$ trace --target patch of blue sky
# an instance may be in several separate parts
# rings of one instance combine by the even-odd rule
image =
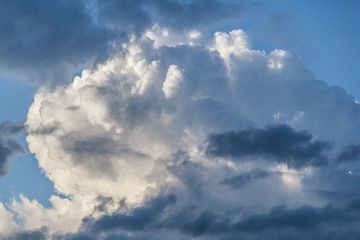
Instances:
[[[54,191],[53,184],[41,171],[35,158],[33,154],[28,153],[26,154],[20,154],[10,160],[8,174],[0,179],[0,201],[4,203],[9,203],[15,197],[17,200],[20,194],[25,196],[31,200],[35,199],[39,202],[45,207],[50,207],[49,197]]]
[[[8,172],[4,177],[0,178],[0,201],[4,203],[9,203],[14,197],[18,198],[19,194],[22,194],[30,199],[36,199],[47,208],[51,205],[48,199],[51,193],[54,191],[52,182],[48,180],[41,171],[35,158],[34,155],[29,153],[24,133],[23,135],[19,136],[19,140],[23,145],[27,152],[26,154],[20,154],[11,159],[10,158]],[[1,86],[0,91],[0,122],[10,120],[17,122],[24,122],[26,119],[27,112],[33,100],[33,97],[36,87],[13,79],[8,79],[1,76],[0,81]]]
[[[0,76],[0,122],[5,121],[10,119],[14,121],[23,122],[26,120],[26,116],[29,108],[33,100],[33,96],[37,86],[33,86],[25,82]]]

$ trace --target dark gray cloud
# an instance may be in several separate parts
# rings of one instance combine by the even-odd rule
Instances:
[[[102,214],[106,214],[107,213],[112,212],[111,209],[118,209],[115,211],[127,211],[130,209],[126,200],[126,198],[124,198],[119,201],[115,201],[112,197],[108,197],[99,195],[97,199],[96,198],[97,203],[94,208],[93,213],[94,214],[98,214],[98,213]]]
[[[6,175],[9,161],[9,159],[18,153],[24,153],[25,151],[21,143],[16,140],[15,136],[21,132],[24,128],[22,125],[13,123],[10,121],[5,121],[0,124],[0,176],[2,176]]]
[[[42,228],[42,229],[31,231],[23,231],[15,233],[13,235],[6,238],[3,240],[43,240],[48,239],[48,231],[46,228]],[[55,237],[51,239],[56,239]]]
[[[360,196],[360,191],[359,187],[360,181],[360,176],[358,173],[359,166],[354,164],[350,165],[345,168],[338,164],[334,164],[326,168],[320,168],[314,169],[314,172],[312,174],[304,176],[302,182],[303,190],[309,193],[316,195],[325,201],[330,201],[337,204],[344,204],[349,201]],[[354,173],[350,172],[351,169]]]
[[[126,231],[142,231],[148,228],[153,228],[155,223],[159,221],[158,219],[163,213],[166,207],[171,205],[176,202],[176,197],[172,195],[167,196],[159,197],[158,198],[151,200],[148,204],[143,207],[137,208],[128,214],[120,214],[107,215],[95,221],[91,219],[84,219],[84,223],[85,229],[91,232],[96,233],[104,231],[110,231],[115,230],[119,228]]]
[[[253,214],[245,213],[240,216],[232,217],[225,214],[223,215],[216,214],[210,209],[205,211],[201,211],[195,206],[188,206],[182,207],[177,204],[176,197],[172,195],[159,197],[154,199],[144,206],[136,209],[129,213],[120,213],[104,216],[97,220],[91,219],[85,219],[80,232],[76,234],[68,234],[65,239],[98,239],[99,235],[107,239],[116,236],[120,239],[191,239],[195,237],[198,239],[279,239],[290,239],[285,236],[295,236],[295,239],[308,239],[310,235],[317,236],[317,239],[340,239],[340,236],[359,236],[357,229],[360,219],[358,216],[359,210],[359,200],[357,199],[342,207],[336,207],[331,205],[327,205],[323,207],[313,207],[305,205],[293,208],[288,208],[284,206],[274,206],[270,211],[258,214]],[[334,232],[337,233],[335,238],[326,238]]]
[[[236,189],[241,188],[245,186],[253,181],[260,179],[266,178],[270,176],[271,174],[270,172],[260,169],[255,169],[255,170],[232,177],[228,178],[226,178],[219,183],[221,184],[225,184],[230,186],[231,188]]]
[[[345,162],[358,160],[360,156],[360,144],[357,145],[353,144],[352,144],[345,147],[342,152],[340,152],[336,159],[337,162]]]
[[[99,196],[97,200],[99,201],[97,202],[99,202],[97,206],[96,206],[94,211],[105,212],[106,212],[109,205],[114,204],[114,201],[112,197],[109,197]]]
[[[244,10],[254,4],[247,1],[232,1],[212,0],[204,1],[200,0],[186,1],[169,0],[171,1],[151,0],[157,14],[158,20],[162,25],[179,29],[196,27],[205,25],[208,27],[212,24],[218,24],[227,19],[240,18]]]
[[[181,1],[175,0],[140,0],[136,1],[126,0],[122,1],[110,0],[97,1],[97,14],[99,22],[110,28],[125,30],[128,32],[140,33],[154,22],[158,23],[162,26],[168,27],[179,30],[190,29],[194,27],[203,27],[205,24],[207,28],[213,24],[218,24],[224,21],[236,18],[239,19],[242,15],[244,10],[254,5],[258,5],[245,0],[239,1],[210,0],[206,1],[200,0]]]
[[[21,0],[17,1],[10,1],[2,0],[0,3],[1,12],[0,17],[0,64],[2,72],[13,74],[25,78],[28,76],[34,80],[53,81],[71,81],[63,78],[72,76],[74,70],[95,59],[100,59],[106,57],[108,50],[108,42],[114,38],[114,34],[102,27],[98,26],[94,23],[88,7],[85,1],[61,1],[57,0],[53,1],[41,1],[35,0],[25,1]]]
[[[117,145],[116,141],[112,140],[112,139],[100,136],[96,136],[84,137],[82,138],[73,136],[73,137],[67,136],[69,137],[64,137],[64,147],[70,152],[75,155],[97,155],[104,156],[114,154],[114,153],[117,149]],[[65,143],[70,142],[70,145]]]
[[[28,133],[41,135],[45,135],[52,134],[59,129],[60,125],[60,123],[58,122],[53,122],[53,123],[45,125],[40,125],[36,130],[28,128],[30,127],[25,126]]]
[[[91,219],[84,219],[82,229],[79,234],[68,235],[67,239],[96,239],[100,235],[104,236],[123,231],[126,232],[132,232],[132,234],[128,235],[129,239],[147,239],[143,237],[145,236],[151,237],[148,239],[153,239],[154,237],[153,231],[164,229],[185,232],[187,235],[198,236],[202,235],[213,222],[212,217],[216,217],[210,212],[202,212],[199,216],[192,214],[193,207],[187,207],[178,211],[172,211],[171,208],[175,208],[177,198],[173,195],[169,195],[167,196],[160,196],[150,201],[144,206],[135,209],[129,213],[120,213],[104,216],[97,220]]]
[[[360,209],[360,198],[356,199],[354,199],[349,202],[347,206],[347,209],[351,211],[359,211]]]
[[[251,128],[244,130],[210,134],[208,138],[208,144],[206,149],[207,155],[215,157],[229,157],[241,161],[246,161],[247,157],[263,157],[268,160],[272,160],[279,163],[286,163],[289,167],[298,168],[310,165],[317,166],[326,165],[328,160],[323,151],[330,149],[332,145],[331,143],[327,141],[315,140],[311,134],[305,131],[296,131],[288,125],[282,124],[278,125],[272,125],[263,129],[255,128]]]
[[[0,124],[0,132],[5,135],[12,135],[17,134],[22,131],[24,130],[24,126],[21,124],[17,124],[10,121],[5,121]]]
[[[331,206],[327,206],[322,208],[318,208],[307,206],[302,206],[298,208],[288,209],[283,206],[277,206],[272,209],[269,213],[257,215],[250,216],[232,225],[232,229],[237,231],[252,232],[259,232],[271,229],[278,229],[291,228],[300,230],[304,230],[308,229],[315,228],[320,224],[324,222],[330,222],[335,221],[340,222],[345,221],[348,217],[343,211],[343,210],[335,208]]]
[[[152,23],[152,19],[149,12],[143,7],[145,1],[141,0],[136,1],[128,0],[121,1],[111,0],[97,0],[97,19],[100,24],[110,29],[123,31],[137,34],[143,32],[146,28],[150,27]]]
[[[193,199],[201,199],[204,195],[204,187],[207,183],[206,177],[204,175],[205,170],[203,166],[191,160],[191,159],[188,153],[184,151],[179,151],[173,155],[171,160],[172,164],[168,166],[168,170],[185,186],[186,186],[187,192]]]
[[[86,166],[87,170],[92,174],[99,174],[102,176],[111,177],[116,174],[113,166],[111,157],[119,155],[131,157],[134,161],[148,158],[146,154],[136,151],[125,145],[120,143],[109,135],[78,136],[72,133],[58,138],[62,141],[62,147],[67,151],[73,156],[72,161],[77,165],[81,165]]]

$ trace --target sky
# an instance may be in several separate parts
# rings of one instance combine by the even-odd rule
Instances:
[[[359,239],[360,183],[360,104],[359,64],[360,60],[360,2],[353,0],[346,1],[224,0],[90,0],[12,1],[0,0],[0,239],[46,239],[62,240],[121,239],[297,239]]]

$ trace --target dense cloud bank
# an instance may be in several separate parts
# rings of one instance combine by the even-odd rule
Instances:
[[[70,83],[50,89],[46,87],[39,89],[29,110],[25,125],[30,152],[35,154],[40,167],[52,182],[57,193],[50,197],[52,207],[46,208],[36,201],[21,195],[5,207],[1,205],[0,210],[6,218],[11,233],[3,232],[9,239],[198,239],[355,239],[359,236],[358,227],[360,168],[358,160],[360,137],[355,130],[359,128],[360,106],[340,87],[328,87],[326,83],[315,79],[301,59],[283,50],[275,50],[269,53],[253,49],[247,36],[241,29],[227,33],[217,32],[210,38],[203,32],[192,29],[179,30],[172,18],[166,22],[167,13],[179,17],[190,16],[198,8],[212,12],[220,18],[229,17],[231,12],[223,15],[214,10],[220,6],[242,6],[230,1],[224,5],[217,5],[218,1],[213,1],[209,8],[204,8],[202,1],[181,2],[169,1],[164,4],[153,1],[147,3],[159,13],[159,24],[149,24],[150,17],[142,1],[100,1],[96,12],[98,21],[109,31],[132,31],[135,35],[125,37],[116,53],[93,68],[84,70]],[[126,18],[126,8],[139,17],[136,21]],[[206,17],[194,16],[201,25],[209,21]],[[117,11],[124,11],[123,18],[116,18]],[[184,17],[184,26],[192,28],[191,24]],[[61,1],[60,8],[71,2]],[[131,21],[129,26],[121,21]],[[129,29],[118,29],[121,25]]]

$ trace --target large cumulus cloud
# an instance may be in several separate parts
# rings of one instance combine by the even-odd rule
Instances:
[[[357,144],[360,140],[354,129],[358,128],[360,116],[360,106],[339,87],[328,87],[326,83],[316,80],[301,59],[283,50],[275,50],[269,53],[252,49],[250,41],[241,29],[225,33],[217,32],[211,40],[198,31],[186,31],[176,35],[157,24],[138,36],[130,39],[117,54],[95,68],[85,70],[70,84],[51,90],[44,88],[39,90],[29,111],[26,126],[30,151],[35,154],[40,166],[60,194],[51,196],[52,208],[45,208],[35,200],[30,200],[23,196],[9,204],[10,210],[17,213],[25,233],[40,234],[37,230],[45,225],[47,235],[67,239],[89,239],[93,237],[135,239],[184,239],[193,237],[218,239],[240,237],[248,239],[280,239],[293,234],[304,240],[313,233],[324,238],[331,231],[321,231],[338,223],[353,222],[342,233],[356,236],[356,203],[347,203],[358,197],[355,188],[360,179],[354,174],[348,174],[349,169],[354,173],[360,168],[356,160],[357,153],[350,143]],[[332,172],[343,172],[347,174],[341,181],[348,184],[348,198],[330,198],[325,193],[340,194],[342,189],[328,182]],[[76,232],[80,226],[80,232],[72,234],[66,232]],[[328,205],[329,198],[335,205]]]

